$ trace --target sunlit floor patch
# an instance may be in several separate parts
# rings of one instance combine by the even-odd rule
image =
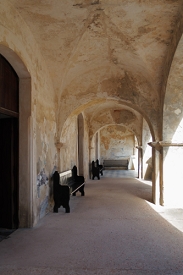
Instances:
[[[168,208],[164,206],[156,205],[147,201],[146,201],[151,207],[152,208],[160,215],[172,225],[182,232],[183,232],[183,209],[181,208]]]

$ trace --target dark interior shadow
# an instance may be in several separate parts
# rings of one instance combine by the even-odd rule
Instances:
[[[5,239],[8,239],[10,236],[16,229],[12,229],[0,228],[0,242]]]

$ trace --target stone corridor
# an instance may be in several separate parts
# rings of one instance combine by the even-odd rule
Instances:
[[[12,233],[9,238],[0,242],[0,275],[25,275],[23,274],[40,275],[81,275],[85,274],[90,275],[105,275],[109,274],[122,275],[163,275],[174,274],[178,275],[183,274],[183,233],[175,227],[166,219],[170,213],[171,209],[167,210],[163,207],[164,217],[154,210],[159,208],[155,206],[151,207],[151,187],[150,182],[141,181],[136,178],[133,171],[104,171],[104,176],[99,180],[88,180],[85,187],[86,195],[85,197],[76,196],[71,198],[70,202],[71,210],[71,214],[65,214],[63,208],[59,208],[59,213],[48,213],[33,229],[19,229]],[[183,209],[177,209],[178,219],[183,216]],[[176,215],[174,211],[173,219],[176,220]]]

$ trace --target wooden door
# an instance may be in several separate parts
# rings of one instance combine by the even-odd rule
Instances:
[[[19,168],[18,159],[18,155],[19,149],[18,150],[19,139],[18,134],[19,98],[19,79],[16,73],[12,67],[6,59],[0,54],[0,227],[3,228],[10,228],[8,229],[18,228],[18,191],[18,166]]]

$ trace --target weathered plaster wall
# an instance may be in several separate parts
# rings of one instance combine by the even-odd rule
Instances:
[[[59,109],[57,114],[59,131],[59,135],[68,116],[77,108],[81,108],[80,112],[84,111],[85,107],[93,105],[96,101],[116,99],[126,104],[131,104],[131,107],[137,110],[145,117],[148,122],[152,122],[151,129],[154,140],[161,138],[161,115],[162,97],[172,56],[181,31],[183,8],[182,0],[172,1],[140,1],[136,0],[124,1],[103,0],[99,1],[87,0],[47,1],[43,3],[29,0],[25,1],[19,0],[6,0],[11,2],[24,19],[29,27],[46,58],[46,63],[54,84],[54,88],[57,93]],[[64,115],[61,110],[65,110]]]
[[[108,159],[120,159],[124,157],[129,157],[134,154],[134,135],[124,127],[122,126],[118,126],[112,125],[104,128],[100,131],[100,144],[101,160]]]
[[[74,165],[78,166],[78,127],[77,116],[73,116],[68,118],[64,126],[60,140],[62,144],[60,152],[60,158],[61,162],[59,171],[65,171],[73,168]]]
[[[61,160],[59,172],[60,171],[65,171],[73,168],[74,164],[75,165],[79,168],[78,156],[78,116],[76,115],[72,115],[74,116],[69,117],[66,122],[63,129],[60,141],[61,145],[60,152],[60,162]],[[83,120],[84,134],[82,138],[83,142],[83,159],[83,167],[84,175],[85,179],[88,179],[89,175],[89,133],[88,124],[87,120],[83,117]],[[78,170],[78,175],[79,173],[79,169]]]
[[[141,137],[142,131],[141,133],[142,127],[142,116],[136,112],[128,109],[112,109],[106,110],[104,109],[92,116],[90,120],[90,136],[92,137],[94,133],[98,131],[101,128],[107,125],[113,124],[120,125],[126,127],[136,136],[140,143],[141,139]]]
[[[152,138],[149,127],[146,121],[143,118],[142,140],[143,156],[143,178],[146,180],[151,180],[152,178],[152,148],[147,144],[152,141]]]
[[[165,98],[164,102],[163,123],[163,140],[165,141],[176,142],[182,142],[183,130],[183,112],[182,108],[183,98],[183,35],[176,50],[176,51],[171,68],[168,80]]]
[[[32,181],[26,182],[27,185],[32,185],[31,188],[27,186],[27,190],[32,190],[33,194],[28,194],[30,200],[33,205],[32,225],[37,223],[40,218],[45,215],[48,207],[49,188],[49,184],[50,173],[55,163],[56,152],[54,144],[54,136],[56,131],[55,106],[55,95],[50,77],[42,55],[33,36],[28,27],[14,8],[9,5],[8,2],[0,1],[0,44],[12,49],[15,54],[19,56],[30,74],[31,80],[31,94],[30,98],[31,102],[31,118],[27,122],[30,126],[30,141],[32,145],[31,160],[28,161],[33,164],[32,171],[33,175],[31,175]],[[43,171],[48,179],[40,186],[38,192],[37,178]],[[20,222],[21,226],[27,226],[24,222]],[[21,193],[22,184],[20,181],[20,191]],[[27,210],[25,205],[26,216],[27,214]],[[21,209],[22,214],[25,211]],[[27,200],[24,204],[28,204]],[[25,207],[21,204],[21,208]],[[50,134],[52,131],[52,137]]]

